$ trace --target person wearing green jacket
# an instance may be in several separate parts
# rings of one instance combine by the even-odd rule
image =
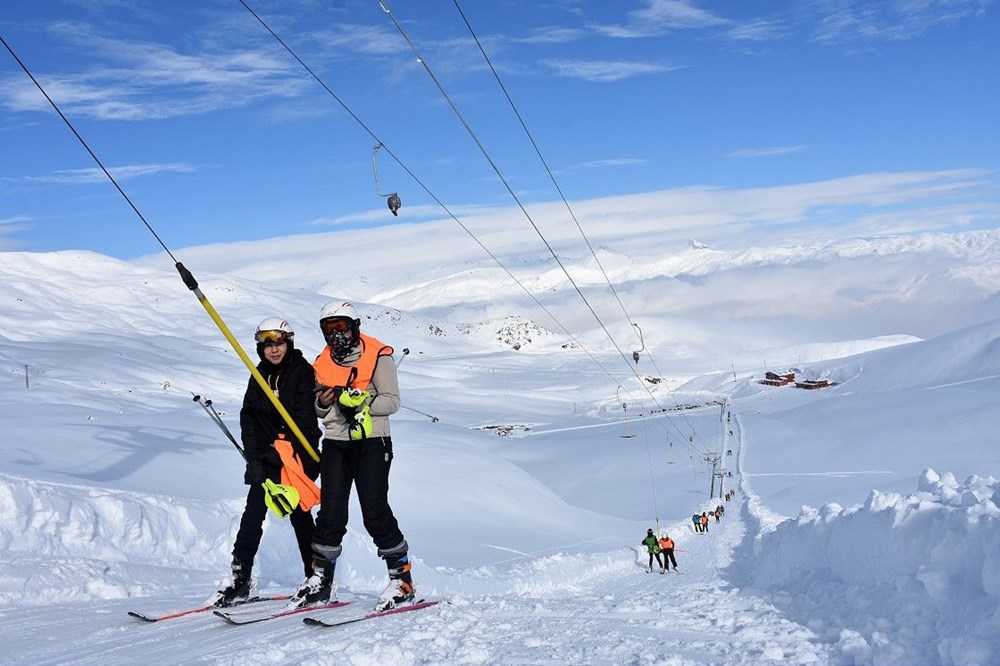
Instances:
[[[654,556],[658,564],[662,573],[664,570],[664,566],[661,560],[660,549],[657,538],[654,534],[651,528],[647,530],[647,536],[641,541],[641,545],[645,545],[647,547],[649,558],[647,573],[652,572]]]

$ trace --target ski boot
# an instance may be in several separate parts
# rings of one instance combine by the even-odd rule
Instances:
[[[407,554],[408,546],[405,540],[391,549],[379,549],[379,554],[386,562],[390,580],[389,584],[382,593],[374,609],[378,612],[384,611],[414,602],[415,598],[415,589],[411,575],[411,566]]]
[[[290,608],[300,608],[313,605],[330,603],[336,599],[336,585],[333,580],[335,570],[336,560],[341,551],[340,545],[334,548],[318,547],[314,544],[314,555],[312,573],[299,587],[286,605]]]
[[[234,558],[231,564],[231,577],[223,583],[223,587],[215,593],[211,599],[211,605],[221,608],[240,604],[247,601],[253,594],[251,575],[251,567]]]

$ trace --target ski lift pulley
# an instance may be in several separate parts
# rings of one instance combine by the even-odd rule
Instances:
[[[380,143],[374,147],[372,155],[373,173],[374,173],[376,193],[380,196],[387,198],[387,205],[390,211],[394,216],[398,216],[398,211],[401,207],[401,200],[397,192],[385,194],[380,189],[376,159],[377,152],[384,146]]]

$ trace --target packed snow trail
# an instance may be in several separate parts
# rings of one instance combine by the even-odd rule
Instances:
[[[307,626],[296,616],[243,627],[229,626],[216,617],[194,616],[157,624],[142,623],[126,616],[127,609],[169,610],[181,593],[195,597],[212,583],[187,584],[176,600],[158,598],[115,600],[95,605],[71,604],[4,613],[5,648],[1,663],[70,664],[125,663],[140,655],[145,663],[203,662],[218,663],[238,661],[257,664],[314,663],[596,663],[755,664],[782,660],[800,664],[828,662],[824,648],[814,644],[812,632],[783,618],[771,605],[726,586],[723,571],[731,564],[733,551],[745,536],[740,497],[736,495],[720,523],[710,522],[709,534],[695,535],[684,521],[667,528],[677,543],[680,574],[645,573],[646,551],[637,544],[601,554],[562,554],[524,561],[505,572],[511,583],[510,593],[481,596],[466,594],[449,595],[450,603],[402,616],[331,629]]]

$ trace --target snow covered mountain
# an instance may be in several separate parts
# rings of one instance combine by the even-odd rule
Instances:
[[[185,249],[179,255],[250,355],[255,323],[275,313],[291,321],[308,356],[321,348],[315,313],[334,295],[357,300],[367,331],[409,353],[399,367],[405,409],[394,418],[395,459],[390,497],[412,549],[420,591],[452,602],[407,616],[325,632],[289,618],[236,629],[202,616],[145,627],[124,616],[127,609],[171,610],[205,600],[226,568],[244,494],[241,459],[192,400],[192,393],[210,397],[234,431],[247,372],[163,256],[125,262],[85,252],[0,253],[0,406],[4,455],[0,460],[0,598],[3,602],[2,660],[11,663],[229,662],[270,663],[536,663],[546,661],[637,663],[992,663],[1000,659],[999,441],[1000,423],[1000,233],[993,231],[725,250],[708,235],[698,250],[665,232],[649,243],[649,229],[604,225],[595,234],[601,264],[642,329],[645,348],[637,366],[619,356],[562,273],[497,220],[482,233],[501,248],[502,261],[580,342],[576,344],[471,243],[442,243],[444,222],[372,230],[362,252],[357,231]],[[352,519],[338,578],[345,597],[367,599],[384,585],[385,572],[351,502]],[[560,256],[621,347],[640,347],[594,260],[565,243]],[[256,568],[261,590],[286,591],[299,580],[289,527],[270,517]],[[672,533],[683,575],[646,575],[638,543],[648,526]],[[817,390],[757,383],[769,369],[837,383]],[[689,516],[723,503],[727,514],[706,536],[691,533]],[[730,502],[708,495],[720,484],[738,492]],[[705,455],[720,457],[715,479]]]

